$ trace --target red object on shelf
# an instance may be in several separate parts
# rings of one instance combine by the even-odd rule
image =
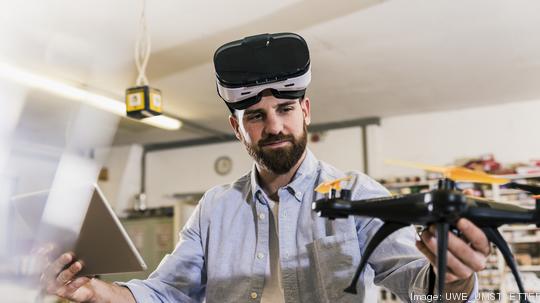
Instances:
[[[495,161],[493,154],[487,154],[480,157],[481,158],[471,160],[464,165],[463,166],[469,169],[483,171],[489,173],[497,171],[501,169],[501,165],[499,162]]]
[[[530,163],[531,165],[540,167],[540,159],[534,159],[530,160]]]

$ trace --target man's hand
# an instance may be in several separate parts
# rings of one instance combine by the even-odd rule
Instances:
[[[82,269],[83,265],[81,261],[75,261],[75,257],[73,253],[65,253],[48,266],[42,275],[41,279],[41,283],[43,287],[48,294],[55,295],[76,302],[88,302],[92,303],[107,302],[125,302],[134,303],[135,300],[127,288],[106,283],[97,279],[93,279],[86,277],[76,277],[76,274]]]
[[[471,279],[473,273],[483,270],[486,266],[487,257],[490,252],[490,245],[488,240],[483,231],[470,221],[462,218],[457,223],[456,227],[463,233],[464,240],[449,232],[448,239],[447,268],[446,270],[445,281],[447,285],[463,285],[466,289],[452,289],[452,291],[462,291],[470,293],[473,283],[459,283],[462,281]],[[427,258],[436,270],[437,260],[437,250],[436,227],[432,224],[428,229],[423,232],[420,238],[421,240],[416,242],[416,246]]]
[[[91,278],[85,277],[76,277],[76,275],[82,268],[83,264],[79,261],[74,262],[74,255],[71,253],[64,253],[47,267],[41,278],[41,283],[48,294],[56,295],[60,297],[78,302],[91,302],[95,297],[95,292],[89,283]],[[69,263],[73,263],[69,267],[65,268]]]

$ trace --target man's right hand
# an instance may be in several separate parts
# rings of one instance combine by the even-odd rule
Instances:
[[[83,265],[80,261],[73,262],[75,258],[72,253],[64,253],[57,259],[47,266],[41,278],[42,287],[45,289],[48,294],[54,295],[77,302],[95,302],[95,291],[90,283],[91,279],[87,277],[76,277],[76,274],[82,269]],[[67,264],[71,264],[70,266],[66,268]]]
[[[83,265],[81,261],[75,261],[75,256],[71,253],[64,253],[57,259],[48,266],[42,275],[41,280],[42,286],[48,294],[55,295],[65,299],[77,302],[88,302],[92,303],[109,302],[118,302],[135,303],[135,300],[129,290],[125,287],[106,283],[100,280],[87,277],[77,277],[76,274],[82,269]]]

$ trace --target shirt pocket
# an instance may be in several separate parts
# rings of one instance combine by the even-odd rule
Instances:
[[[350,285],[360,259],[360,253],[357,234],[352,232],[329,236],[315,240],[314,242],[307,245],[308,254],[311,260],[311,273],[318,290],[318,295],[322,302],[353,302],[358,301],[358,296],[343,292],[344,289]]]

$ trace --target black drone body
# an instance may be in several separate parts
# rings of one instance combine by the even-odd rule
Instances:
[[[488,240],[494,244],[502,253],[506,263],[510,268],[521,293],[525,292],[514,258],[508,245],[497,228],[505,224],[536,224],[540,227],[540,202],[537,198],[535,209],[528,209],[513,205],[467,196],[456,190],[454,181],[447,179],[439,180],[438,189],[423,193],[353,201],[350,198],[350,191],[345,189],[340,191],[339,198],[336,190],[331,190],[328,198],[313,202],[313,208],[320,216],[333,219],[354,216],[376,217],[382,220],[384,224],[369,241],[351,284],[345,291],[356,295],[356,284],[371,254],[384,239],[397,230],[412,224],[426,226],[434,224],[437,229],[437,264],[439,271],[437,278],[438,292],[437,296],[438,300],[442,300],[446,267],[446,253],[448,246],[448,232],[460,218],[466,218],[482,229]],[[536,194],[540,194],[540,187],[509,182],[508,187],[520,189]],[[522,298],[520,302],[528,302],[526,298]]]

